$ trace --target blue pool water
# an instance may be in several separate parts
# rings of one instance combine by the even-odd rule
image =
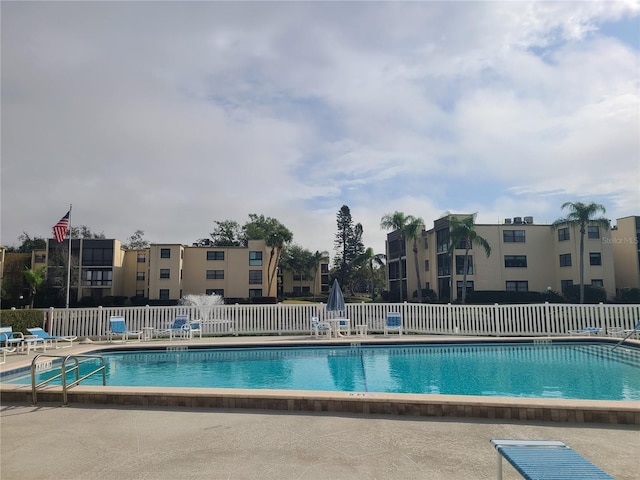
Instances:
[[[555,344],[472,344],[339,347],[189,349],[184,351],[140,351],[103,354],[107,364],[107,385],[304,390],[359,392],[382,392],[609,400],[640,400],[640,350],[628,348],[611,349],[611,345],[578,343],[562,345]],[[30,378],[24,375],[20,378],[4,379],[8,383],[30,383]],[[53,375],[54,369],[38,373],[38,381]],[[99,375],[82,384],[102,384]],[[82,365],[86,371],[96,366],[90,362]]]

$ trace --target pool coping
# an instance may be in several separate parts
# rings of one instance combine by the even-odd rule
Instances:
[[[426,417],[446,417],[547,422],[561,422],[640,425],[640,402],[536,398],[488,397],[454,395],[285,390],[272,390],[154,387],[88,386],[79,385],[68,390],[69,404],[138,406],[145,407],[179,407],[221,409],[243,409],[300,412],[324,412],[340,414],[363,415],[381,414]],[[191,347],[195,348],[235,346],[239,347],[337,345],[343,346],[355,342],[367,344],[420,343],[541,343],[593,341],[615,343],[615,339],[591,337],[502,337],[498,338],[458,337],[428,337],[407,336],[396,338],[361,338],[353,337],[329,342],[307,337],[289,338],[257,337],[229,340],[216,337],[187,341],[161,341],[121,344],[92,342],[68,349],[54,351],[56,355],[95,353],[102,350],[125,349],[158,349]],[[2,403],[12,402],[32,404],[31,385],[2,384],[0,388]],[[37,391],[37,402],[62,403],[62,387],[49,386]],[[2,365],[3,372],[27,369],[35,355],[31,355],[20,361],[12,362],[12,368]],[[640,342],[630,341],[632,345],[640,346]]]

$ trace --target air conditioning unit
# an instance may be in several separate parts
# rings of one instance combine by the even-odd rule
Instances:
[[[504,220],[504,224],[511,224],[512,222],[511,218],[505,218]]]
[[[514,217],[513,219],[513,223],[516,224],[522,224],[522,217]]]
[[[525,216],[524,219],[524,223],[529,224],[533,224],[533,217],[531,216]]]

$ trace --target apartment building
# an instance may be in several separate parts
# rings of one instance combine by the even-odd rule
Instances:
[[[323,291],[328,291],[328,259],[322,263],[314,278],[300,278],[289,272],[273,275],[271,285],[269,279],[275,267],[273,260],[269,265],[270,250],[263,240],[251,240],[246,247],[187,246],[180,244],[152,244],[148,248],[137,250],[124,250],[119,240],[111,239],[73,239],[71,245],[71,279],[70,286],[72,303],[83,298],[99,299],[111,296],[135,297],[162,301],[177,300],[188,294],[217,294],[227,298],[243,298],[275,296],[279,287],[281,293],[299,291],[319,294]],[[59,243],[50,238],[46,249],[32,252],[31,257],[33,268],[48,264],[47,277],[58,289],[66,288],[66,275],[69,244],[67,240]]]
[[[548,224],[535,224],[533,217],[516,217],[507,219],[501,224],[476,224],[475,229],[479,236],[485,238],[491,247],[491,253],[488,257],[483,248],[473,245],[469,253],[467,272],[467,290],[526,291],[545,292],[549,290],[561,292],[571,285],[580,283],[579,269],[580,261],[579,254],[580,234],[579,227],[564,225],[554,228]],[[463,245],[457,245],[452,255],[449,251],[450,228],[449,217],[443,217],[434,222],[433,228],[422,231],[422,235],[417,244],[420,281],[422,288],[435,290],[440,300],[460,298],[462,292],[465,250]],[[611,230],[594,225],[589,225],[585,236],[584,283],[605,288],[608,298],[615,295],[617,286],[614,262],[614,243]],[[386,244],[388,281],[390,290],[399,290],[401,281],[405,297],[411,298],[418,287],[418,275],[416,271],[412,239],[403,245],[398,232],[388,234]],[[458,215],[462,218],[470,215]]]
[[[611,232],[610,242],[613,248],[614,256],[615,281],[618,288],[640,288],[640,216],[631,216],[617,219],[616,224]]]

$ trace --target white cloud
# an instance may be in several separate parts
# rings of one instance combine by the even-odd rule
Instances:
[[[363,224],[366,245],[383,252],[385,233],[379,229],[380,216],[398,210],[424,218],[428,226],[445,211],[478,212],[479,222],[529,214],[550,222],[559,216],[562,202],[585,196],[605,204],[612,218],[640,213],[638,49],[602,32],[599,25],[639,16],[638,2],[296,2],[4,2],[2,7],[2,244],[14,244],[22,231],[45,237],[70,203],[74,203],[73,221],[122,240],[141,228],[152,241],[190,243],[212,231],[214,220],[233,219],[243,223],[251,212],[278,218],[294,232],[294,240],[309,249],[333,251],[336,214],[343,204],[350,206],[354,220]]]

